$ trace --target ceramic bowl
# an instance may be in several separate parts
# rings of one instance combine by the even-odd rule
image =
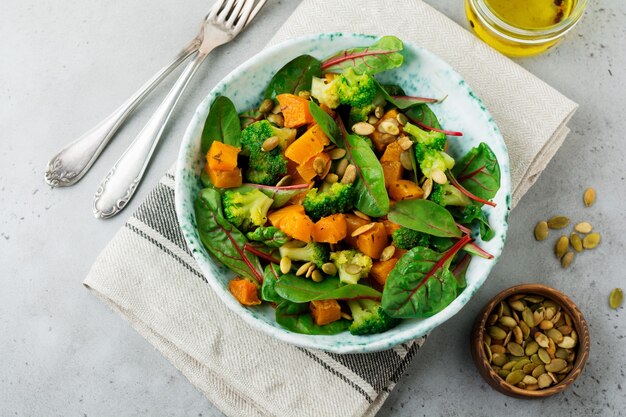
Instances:
[[[494,388],[502,393],[513,397],[535,399],[544,398],[561,392],[571,385],[582,372],[589,356],[590,346],[590,339],[588,326],[582,313],[570,298],[558,290],[542,284],[523,284],[506,289],[495,296],[483,309],[476,318],[471,335],[471,349],[473,359],[482,377]],[[572,325],[578,336],[578,342],[576,348],[576,356],[572,368],[562,381],[547,388],[531,391],[514,386],[508,383],[496,373],[490,364],[483,346],[484,330],[489,316],[500,302],[516,294],[538,295],[551,300],[561,306],[562,310],[568,313],[572,320]]]
[[[290,40],[262,51],[238,67],[213,88],[197,108],[184,135],[177,161],[175,194],[177,217],[188,246],[212,288],[224,302],[224,308],[229,308],[254,328],[280,340],[299,346],[340,353],[370,352],[388,349],[426,334],[456,314],[470,299],[486,279],[501,253],[505,240],[511,195],[509,161],[506,147],[498,128],[481,101],[462,78],[447,63],[423,48],[405,42],[403,67],[377,75],[381,82],[398,84],[410,95],[442,97],[447,94],[447,99],[432,107],[446,129],[462,131],[465,135],[460,138],[450,138],[448,152],[455,157],[459,157],[484,140],[495,152],[501,168],[501,187],[494,200],[498,205],[494,208],[487,208],[488,217],[496,236],[488,242],[482,242],[477,236],[477,243],[496,257],[491,260],[474,257],[467,272],[467,287],[451,304],[438,314],[425,319],[404,320],[399,326],[384,333],[367,336],[353,336],[347,332],[331,336],[317,336],[298,334],[286,330],[275,322],[273,309],[269,306],[249,308],[241,306],[228,291],[228,282],[234,275],[216,259],[210,256],[202,245],[196,227],[193,204],[201,186],[199,177],[206,161],[200,150],[201,133],[210,105],[218,95],[226,95],[233,101],[238,111],[255,108],[259,105],[265,88],[274,73],[290,60],[301,54],[309,54],[321,59],[341,49],[372,44],[377,37],[368,35],[339,33],[309,36]]]

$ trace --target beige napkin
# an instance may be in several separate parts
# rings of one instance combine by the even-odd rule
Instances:
[[[354,417],[375,414],[423,343],[423,338],[380,353],[359,355],[338,355],[298,348],[278,342],[252,329],[228,310],[211,290],[186,246],[174,212],[174,178],[171,172],[166,175],[96,260],[84,284],[126,320],[171,362],[223,412],[230,416],[331,416]],[[495,52],[441,14],[418,0],[395,0],[391,1],[305,0],[278,32],[273,42],[315,32],[349,31],[396,35],[407,41],[426,47],[446,60],[463,76],[483,100],[497,122],[506,140],[510,155],[514,205],[532,184],[563,141],[568,131],[565,125],[576,108],[575,104],[512,62]]]

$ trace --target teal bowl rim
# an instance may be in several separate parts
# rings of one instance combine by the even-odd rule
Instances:
[[[334,345],[329,341],[341,339],[341,334],[329,336],[305,335],[274,327],[260,320],[250,313],[247,308],[239,304],[225,287],[209,273],[208,263],[213,261],[202,245],[197,234],[190,236],[183,232],[186,244],[196,260],[208,283],[229,309],[240,317],[253,328],[284,342],[305,348],[318,349],[339,354],[358,353],[368,353],[385,350],[425,335],[458,313],[486,280],[501,254],[507,234],[511,198],[510,167],[507,147],[495,122],[481,101],[458,73],[446,62],[433,53],[422,47],[403,42],[417,49],[449,68],[450,76],[466,88],[469,96],[493,125],[494,134],[499,139],[506,157],[505,161],[499,158],[501,170],[501,187],[495,199],[506,206],[501,236],[502,245],[476,281],[473,288],[467,287],[453,302],[440,312],[428,318],[430,326],[417,332],[416,326],[408,327],[402,331],[391,336],[374,341],[365,340],[357,343]],[[188,223],[190,216],[195,220],[195,214],[184,211],[184,181],[178,180],[192,173],[185,166],[186,146],[193,139],[195,123],[199,117],[206,118],[206,111],[201,110],[205,103],[213,101],[217,93],[243,73],[247,68],[252,67],[260,57],[277,54],[282,49],[295,44],[327,38],[331,40],[336,37],[361,38],[365,40],[377,39],[381,36],[346,32],[321,33],[294,38],[264,49],[237,67],[215,85],[198,106],[184,134],[177,160],[175,175],[175,209],[180,227],[184,230],[184,225]]]

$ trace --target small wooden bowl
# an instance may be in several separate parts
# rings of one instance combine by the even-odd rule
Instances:
[[[590,348],[590,340],[588,326],[582,314],[572,300],[558,290],[539,284],[523,284],[506,289],[499,293],[485,306],[477,317],[471,335],[471,346],[472,356],[480,374],[491,386],[500,392],[512,397],[532,399],[544,398],[558,393],[566,389],[581,373],[588,359]],[[483,347],[483,332],[489,315],[502,300],[519,293],[539,295],[552,300],[561,306],[570,316],[575,329],[578,335],[578,349],[572,369],[562,381],[550,387],[533,391],[526,390],[509,384],[494,371],[489,362]]]

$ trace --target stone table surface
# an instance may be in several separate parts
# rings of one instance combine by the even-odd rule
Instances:
[[[260,50],[296,6],[299,1],[270,1],[253,26],[232,44],[215,52],[193,81],[173,117],[147,175],[126,213],[106,222],[93,218],[90,201],[100,180],[147,119],[173,81],[166,81],[121,131],[79,186],[53,190],[42,181],[47,160],[62,146],[107,115],[171,57],[195,32],[211,1],[122,1],[68,0],[63,1],[3,0],[0,6],[0,416],[218,416],[223,415],[142,337],[84,288],[81,284],[95,258],[174,159],[184,130],[196,106],[217,81],[242,62]],[[591,3],[582,21],[557,48],[544,55],[517,62],[581,105],[570,123],[572,133],[538,181],[511,215],[509,236],[504,254],[484,286],[459,314],[435,330],[381,410],[379,416],[434,416],[624,415],[626,407],[626,326],[623,307],[617,311],[608,309],[608,295],[613,287],[624,286],[625,180],[623,148],[626,128],[626,1],[600,0]],[[541,282],[568,293],[586,315],[591,330],[592,348],[586,370],[569,390],[552,398],[536,401],[517,400],[495,393],[480,377],[470,358],[468,339],[471,323],[482,306],[500,290],[521,282]],[[594,223],[604,237],[596,251],[581,254],[567,271],[562,269],[552,254],[553,235],[549,241],[537,244],[531,235],[535,222],[558,213]],[[467,28],[461,0],[428,0],[435,7]],[[595,206],[585,209],[580,201],[584,187],[595,186],[599,198]]]

